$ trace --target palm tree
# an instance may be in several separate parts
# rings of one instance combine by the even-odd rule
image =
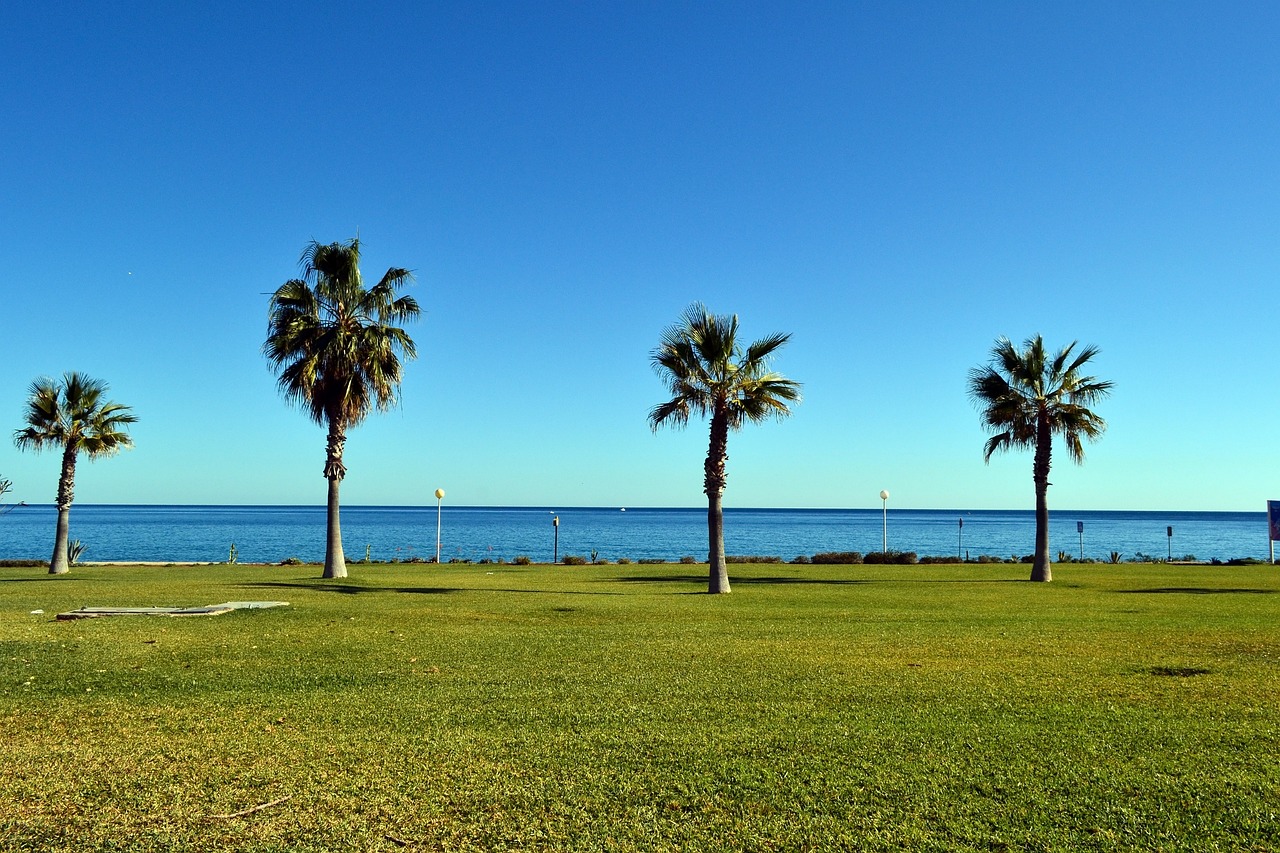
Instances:
[[[394,405],[402,374],[401,355],[406,360],[416,357],[416,346],[406,331],[395,324],[418,318],[420,310],[412,296],[397,296],[397,290],[413,278],[408,269],[390,268],[375,286],[366,289],[359,269],[360,247],[357,237],[346,243],[308,244],[301,257],[302,278],[285,282],[270,298],[269,328],[263,351],[278,376],[278,384],[287,399],[300,405],[310,418],[328,429],[324,475],[328,482],[327,527],[324,578],[347,577],[339,520],[339,485],[346,472],[343,456],[347,430],[361,423],[374,407],[382,411]]]
[[[1082,439],[1097,440],[1105,430],[1106,422],[1087,407],[1108,395],[1114,383],[1083,374],[1082,369],[1100,352],[1095,346],[1086,346],[1073,357],[1077,342],[1073,342],[1049,359],[1040,335],[1025,341],[1020,351],[1004,336],[998,339],[991,352],[991,362],[968,372],[969,396],[980,409],[984,426],[993,434],[985,444],[984,461],[988,462],[995,451],[1027,448],[1034,449],[1033,476],[1036,492],[1036,523],[1035,550],[1031,581],[1051,581],[1049,549],[1047,493],[1053,434],[1062,435],[1070,459],[1082,464],[1084,456]]]
[[[132,440],[125,429],[137,420],[130,407],[104,399],[108,384],[73,371],[65,374],[60,382],[46,378],[37,379],[30,387],[25,419],[28,426],[14,432],[15,443],[19,449],[40,451],[50,447],[62,450],[62,462],[56,502],[58,513],[54,546],[49,573],[58,574],[69,572],[68,544],[69,512],[73,501],[76,461],[82,451],[90,460],[112,455],[124,448],[132,447]]]
[[[662,425],[686,426],[692,414],[710,417],[710,443],[704,467],[704,491],[708,498],[709,570],[709,593],[730,593],[725,560],[722,497],[726,482],[727,438],[730,430],[773,417],[780,420],[791,413],[787,403],[800,401],[800,384],[767,369],[770,355],[789,340],[790,334],[774,334],[752,343],[744,352],[737,341],[738,317],[712,315],[703,304],[693,304],[685,311],[681,321],[667,329],[651,355],[652,364],[673,397],[653,408],[648,418],[655,433]]]

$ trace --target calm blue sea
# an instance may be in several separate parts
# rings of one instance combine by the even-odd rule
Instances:
[[[325,511],[323,506],[189,506],[75,505],[71,512],[71,537],[85,543],[85,561],[225,561],[233,541],[241,562],[276,562],[289,557],[320,561],[324,550]],[[509,560],[524,554],[541,563],[552,560],[555,516],[559,517],[559,555],[597,555],[608,560],[656,558],[675,560],[686,555],[706,559],[706,509],[686,508],[596,508],[444,507],[442,511],[442,559]],[[1217,559],[1269,556],[1266,512],[1139,512],[1059,510],[1051,515],[1051,551],[1104,559],[1114,550],[1131,559],[1140,553],[1158,557]],[[726,509],[726,552],[737,555],[771,555],[785,559],[827,551],[880,551],[884,534],[881,509],[731,509]],[[1034,516],[1032,511],[890,510],[887,517],[888,548],[925,555],[1020,556],[1033,551]],[[434,557],[437,507],[350,507],[341,510],[347,558],[384,560]],[[49,559],[57,514],[50,504],[19,508],[0,518],[0,558]]]

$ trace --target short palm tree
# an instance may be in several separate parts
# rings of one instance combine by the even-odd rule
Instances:
[[[980,409],[984,425],[992,434],[984,448],[985,462],[997,451],[1013,449],[1034,449],[1033,476],[1036,493],[1036,526],[1034,558],[1031,581],[1051,581],[1049,547],[1047,493],[1053,434],[1062,436],[1070,459],[1082,464],[1084,456],[1082,439],[1097,440],[1105,430],[1105,421],[1088,408],[1109,394],[1113,384],[1082,373],[1083,368],[1100,352],[1095,346],[1086,346],[1073,356],[1077,343],[1073,341],[1050,359],[1039,334],[1017,349],[1006,337],[998,339],[991,352],[991,362],[968,372],[969,396]]]
[[[55,541],[49,573],[58,574],[69,572],[68,538],[70,509],[74,498],[75,471],[78,454],[83,453],[91,460],[112,455],[124,448],[133,447],[126,428],[137,420],[130,407],[105,399],[107,384],[76,372],[67,372],[60,381],[46,378],[36,380],[30,387],[25,418],[27,426],[14,433],[15,444],[21,449],[39,451],[51,448],[62,450],[62,461],[56,501],[57,517]]]
[[[278,384],[287,399],[300,405],[313,421],[328,428],[324,475],[328,482],[326,550],[324,575],[327,579],[347,576],[339,518],[339,485],[346,472],[343,456],[347,430],[361,423],[373,409],[386,410],[394,404],[402,375],[401,356],[407,361],[417,356],[413,340],[399,324],[419,317],[418,303],[410,296],[397,296],[397,291],[413,277],[407,269],[390,268],[376,285],[366,289],[359,269],[360,247],[358,238],[345,243],[310,243],[301,255],[302,278],[287,281],[271,296],[268,334],[263,351],[278,376]]]
[[[730,593],[724,550],[722,495],[726,484],[727,439],[729,431],[773,417],[780,420],[792,413],[787,404],[800,401],[800,384],[768,369],[770,356],[790,339],[790,334],[774,334],[753,343],[744,351],[737,340],[738,316],[713,316],[702,303],[687,307],[681,321],[664,331],[659,346],[652,351],[652,366],[667,386],[672,398],[652,408],[648,419],[655,433],[662,425],[686,426],[692,414],[710,417],[710,443],[704,466],[704,491],[708,499],[709,571],[709,593]]]

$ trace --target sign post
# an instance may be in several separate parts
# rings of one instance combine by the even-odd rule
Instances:
[[[1083,561],[1083,532],[1084,526],[1082,521],[1077,521],[1077,530],[1079,538],[1079,559]]]
[[[1173,533],[1173,526],[1167,526],[1167,534],[1168,546],[1167,561],[1172,562],[1171,544]]]
[[[1274,542],[1280,540],[1280,500],[1270,500],[1267,502],[1268,512],[1269,542],[1271,564],[1275,564],[1275,559]]]

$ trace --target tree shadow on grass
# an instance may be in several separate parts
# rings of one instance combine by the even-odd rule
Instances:
[[[580,591],[566,590],[542,590],[471,587],[407,587],[361,586],[327,582],[306,583],[302,582],[267,581],[241,585],[247,587],[290,588],[350,595],[372,593],[388,593],[442,595],[457,593],[497,593],[559,595],[623,595],[617,592]]]
[[[462,588],[434,587],[371,587],[325,582],[310,583],[301,582],[265,581],[241,585],[246,587],[259,588],[274,588],[297,589],[353,595],[371,593],[386,593],[390,592],[412,594],[425,594],[440,595],[466,591]]]
[[[872,581],[864,579],[825,579],[794,577],[737,577],[730,575],[730,585],[767,585],[782,584],[823,585],[854,585],[871,583]],[[666,575],[626,576],[614,578],[610,581],[649,583],[708,583],[708,574],[692,575]]]
[[[1025,584],[1031,582],[1024,578],[972,578],[956,579],[934,578],[866,578],[830,579],[799,577],[742,577],[730,575],[731,585],[858,585],[912,583],[947,584]],[[623,582],[644,582],[660,583],[669,582],[690,583],[695,582],[706,583],[708,579],[707,574],[693,575],[682,575],[634,576],[617,577],[609,580]]]
[[[1034,583],[1027,578],[957,578],[953,579],[941,578],[897,578],[866,581],[870,583],[910,583],[933,584],[1023,584]]]
[[[1274,594],[1277,590],[1254,588],[1217,588],[1195,587],[1164,587],[1156,588],[1121,590],[1117,591],[1126,594],[1192,594],[1199,595],[1222,594]]]

